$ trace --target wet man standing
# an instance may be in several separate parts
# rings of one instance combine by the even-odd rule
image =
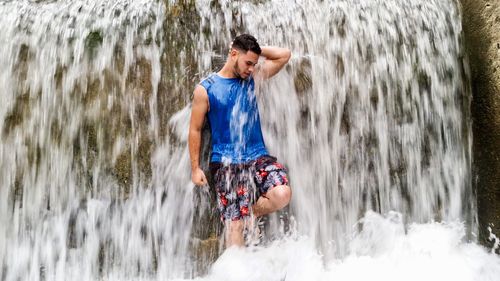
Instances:
[[[210,171],[214,179],[217,196],[218,209],[226,228],[226,246],[241,246],[245,244],[243,232],[245,228],[253,228],[254,219],[281,209],[289,203],[291,198],[291,190],[288,184],[287,171],[274,157],[270,156],[265,146],[262,134],[259,113],[254,91],[255,80],[260,81],[271,77],[278,73],[289,60],[291,53],[288,49],[276,47],[260,47],[255,38],[247,33],[234,38],[226,63],[219,72],[211,74],[195,87],[189,132],[189,147],[193,184],[200,186],[207,184],[207,180],[199,165],[201,136],[201,129],[206,115],[210,124],[212,139],[212,152],[210,162]],[[258,65],[259,56],[263,56],[265,60]]]

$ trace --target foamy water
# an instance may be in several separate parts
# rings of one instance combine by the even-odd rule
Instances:
[[[393,213],[385,217],[371,212],[361,221],[365,228],[354,237],[349,245],[351,253],[343,258],[325,262],[324,258],[315,246],[315,240],[305,236],[288,237],[264,247],[242,248],[229,248],[215,263],[207,276],[190,280],[220,281],[283,280],[330,280],[334,281],[353,280],[395,281],[400,280],[424,280],[489,281],[500,280],[500,258],[477,244],[466,241],[463,223],[437,223],[404,225],[399,214]]]

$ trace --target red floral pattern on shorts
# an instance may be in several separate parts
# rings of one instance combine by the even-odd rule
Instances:
[[[277,162],[275,157],[265,155],[249,163],[224,165],[220,163],[211,163],[211,168],[215,183],[215,187],[217,194],[217,205],[222,220],[237,220],[251,215],[251,206],[259,196],[265,195],[270,188],[280,185],[288,185],[287,170],[283,165]]]

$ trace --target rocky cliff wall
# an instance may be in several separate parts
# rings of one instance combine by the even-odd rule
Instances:
[[[466,45],[471,71],[473,99],[472,98],[473,142],[474,184],[476,188],[478,200],[478,214],[480,230],[480,241],[486,244],[492,244],[488,239],[489,233],[487,227],[491,226],[497,237],[500,232],[500,108],[500,0],[461,0],[463,17],[463,25]]]

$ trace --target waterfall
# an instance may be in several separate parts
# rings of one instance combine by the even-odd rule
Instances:
[[[1,199],[0,259],[2,280],[82,280],[95,280],[99,275],[121,279],[150,275],[158,272],[176,276],[187,272],[189,234],[193,208],[188,169],[189,165],[183,149],[176,148],[160,137],[158,84],[161,78],[161,57],[164,45],[163,28],[165,8],[161,3],[150,1],[17,1],[3,2],[0,7],[1,21],[2,69],[0,78],[3,85],[2,103],[0,111],[1,144],[0,149],[0,185]]]
[[[0,109],[0,280],[194,280],[355,280],[359,279],[398,280],[403,275],[416,279],[496,280],[500,273],[500,259],[475,243],[477,229],[475,200],[471,185],[471,149],[469,73],[463,46],[459,4],[453,0],[414,0],[236,1],[72,0],[36,1],[22,0],[0,2],[0,83],[3,88]],[[280,215],[288,218],[289,231],[284,233],[283,220],[277,215],[271,216],[270,231],[274,237],[270,244],[249,249],[230,249],[224,253],[215,236],[220,230],[209,190],[191,184],[187,140],[191,92],[201,79],[220,67],[233,36],[245,32],[255,35],[261,44],[290,47],[293,56],[286,68],[270,80],[257,83],[257,92],[265,142],[270,152],[288,167],[293,196],[289,209]],[[214,243],[204,249],[209,237]]]
[[[259,90],[265,138],[270,150],[288,165],[294,193],[292,208],[298,222],[299,232],[317,237],[322,249],[330,253],[327,244],[333,239],[332,252],[343,253],[348,237],[357,221],[368,210],[375,210],[384,214],[392,210],[402,213],[406,222],[417,222],[467,220],[472,229],[475,215],[471,193],[470,168],[470,145],[469,92],[461,42],[461,27],[458,7],[454,1],[324,1],[272,1],[255,4],[250,2],[234,3],[221,1],[220,11],[215,14],[208,1],[200,1],[198,7],[202,15],[202,27],[210,30],[209,36],[201,33],[198,48],[206,51],[222,49],[229,43],[234,33],[244,31],[258,36],[261,44],[287,46],[294,51],[289,68],[276,78],[263,84]],[[199,67],[205,70],[210,64]],[[201,62],[211,62],[206,57]]]

